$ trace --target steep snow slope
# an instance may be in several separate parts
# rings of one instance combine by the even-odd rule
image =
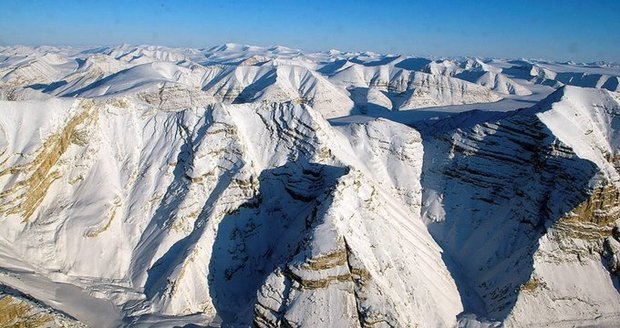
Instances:
[[[65,95],[70,94],[88,85],[124,69],[128,68],[128,65],[110,56],[97,54],[88,57],[84,59],[75,59],[79,66],[73,72],[66,76],[62,80],[46,85],[42,85],[34,88],[40,89],[44,92],[55,95]]]
[[[36,83],[50,83],[62,77],[61,72],[52,65],[41,58],[29,58],[27,57],[23,59],[9,64],[11,65],[4,64],[0,72],[2,82],[18,85],[24,85]]]
[[[512,80],[502,73],[491,71],[470,71],[466,72],[463,72],[455,76],[461,79],[476,83],[477,84],[488,87],[493,90],[501,94],[524,96],[531,95],[532,91]]]
[[[223,71],[203,86],[203,90],[209,95],[221,101],[230,101],[234,103],[245,103],[261,101],[294,101],[300,103],[306,103],[329,117],[343,116],[348,114],[353,107],[353,102],[349,99],[344,90],[338,89],[318,73],[314,72],[303,66],[286,64],[274,60],[256,65],[241,65],[229,70]]]
[[[497,101],[502,99],[488,89],[460,80],[440,75],[435,75],[395,68],[388,66],[368,66],[352,63],[354,64],[345,65],[331,75],[330,80],[336,84],[348,89],[353,93],[360,93],[367,94],[367,97],[357,98],[359,106],[366,106],[372,104],[380,106],[386,104],[371,93],[379,91],[392,103],[386,109],[393,110],[414,109],[418,108],[450,105],[489,102]]]
[[[455,277],[460,290],[465,291],[464,308],[480,317],[505,322],[508,326],[535,325],[569,326],[598,323],[611,324],[619,320],[620,296],[612,267],[605,268],[607,250],[604,245],[619,217],[618,188],[616,121],[620,108],[616,96],[603,91],[565,87],[531,109],[502,114],[470,113],[441,122],[425,131],[434,136],[425,145],[425,169],[423,175],[423,216],[429,225],[430,232],[455,262],[454,268],[463,275]]]
[[[191,74],[195,71],[174,64],[169,62],[155,62],[134,66],[128,69],[115,73],[73,92],[67,93],[66,96],[78,96],[91,98],[104,95],[114,95],[126,91],[136,92],[140,91],[150,86],[165,82],[173,83],[177,83],[194,86],[200,83],[202,75],[200,71],[198,74]]]
[[[2,132],[2,234],[17,252],[16,256],[47,278],[77,285],[92,294],[112,300],[120,308],[127,324],[149,324],[154,316],[186,316],[187,321],[207,322],[216,317],[226,324],[298,322],[313,326],[315,319],[326,320],[335,326],[350,326],[352,322],[386,321],[394,325],[452,326],[462,309],[455,284],[442,261],[440,251],[418,217],[421,142],[417,132],[387,121],[376,121],[368,126],[354,146],[311,108],[289,104],[216,106],[203,109],[163,112],[131,103],[55,100],[46,102],[2,103]],[[288,290],[278,304],[255,297],[257,291],[277,290],[283,286]],[[330,309],[320,306],[310,312],[310,301],[317,297],[347,307]],[[399,181],[399,176],[412,176],[409,181]],[[355,201],[365,210],[356,210]]]
[[[425,63],[423,60],[418,60],[408,63],[402,62],[397,65],[404,67],[414,65],[413,69],[433,74],[451,76],[487,87],[500,94],[524,96],[533,94],[528,88],[516,82],[502,73],[502,68],[485,63],[479,59],[468,59],[462,62],[452,60],[434,61],[429,61]]]

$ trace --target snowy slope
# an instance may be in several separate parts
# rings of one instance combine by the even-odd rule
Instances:
[[[86,49],[1,47],[0,102],[0,306],[19,311],[0,322],[28,324],[28,320],[42,320],[50,327],[75,325],[164,327],[189,325],[235,327],[532,327],[615,326],[620,320],[620,124],[620,95],[598,82],[590,88],[564,86],[561,75],[568,72],[614,76],[615,66],[476,59],[431,59],[371,53],[323,52],[308,54],[281,46],[269,48],[230,44],[205,49],[181,49],[147,46],[123,46]],[[505,112],[492,110],[503,102],[532,103],[553,90],[549,85],[559,88],[529,108]],[[460,105],[479,103],[492,111],[464,111]]]
[[[450,76],[481,85],[487,87],[500,94],[523,96],[531,95],[533,93],[527,87],[518,83],[502,73],[503,69],[490,63],[486,63],[479,59],[468,59],[464,61],[451,60],[431,61],[426,62],[419,60],[409,63],[402,62],[398,64],[405,68],[409,64],[418,63],[413,65],[416,69],[427,73]]]
[[[343,57],[345,62],[371,70],[395,71],[394,65],[403,58],[397,56],[387,57],[372,53],[354,54],[337,52],[304,54],[300,51],[279,46],[268,48],[230,44],[208,49],[177,49],[149,46],[125,46],[87,49],[57,48],[3,48],[1,55],[7,58],[0,66],[0,77],[5,85],[5,99],[28,99],[30,96],[20,96],[27,90],[33,89],[44,93],[58,96],[105,97],[124,95],[133,95],[148,101],[157,102],[160,94],[169,93],[169,98],[192,98],[175,102],[168,108],[201,106],[222,102],[242,102],[291,100],[310,104],[329,118],[348,115],[357,105],[347,89],[353,85],[330,80],[327,66]],[[389,95],[395,103],[411,106],[407,109],[440,105],[496,101],[500,98],[485,89],[479,90],[472,86],[462,87],[463,81],[421,83],[413,86],[413,78],[408,90],[397,90],[401,94]],[[402,97],[410,98],[414,90],[421,88],[426,96],[412,97],[421,99],[405,102]],[[453,91],[445,95],[439,88],[452,89],[456,86],[463,95],[456,95]]]
[[[385,108],[391,110],[401,110],[450,105],[478,103],[493,102],[500,100],[501,98],[488,89],[465,81],[441,75],[428,74],[421,72],[411,71],[384,65],[371,66],[353,63],[346,64],[330,76],[330,81],[356,93],[363,92],[368,94],[367,98],[355,99],[363,106],[369,103],[381,106],[381,101],[377,102],[372,95],[370,90],[379,91],[392,103]]]
[[[369,137],[357,140],[361,159],[347,138],[333,128],[313,109],[290,104],[217,106],[196,110],[161,112],[131,104],[99,103],[86,100],[56,100],[47,102],[3,103],[3,173],[2,216],[3,235],[18,251],[18,257],[49,278],[72,283],[111,300],[121,308],[129,323],[148,319],[151,315],[201,315],[202,320],[216,315],[226,322],[249,323],[253,320],[253,297],[267,276],[302,264],[345,249],[363,275],[348,267],[320,272],[299,273],[296,298],[316,297],[305,293],[304,284],[317,284],[316,294],[338,304],[346,296],[353,308],[326,314],[335,326],[349,326],[343,315],[371,321],[380,316],[398,325],[453,325],[461,308],[455,284],[442,261],[440,251],[419,219],[413,220],[419,205],[420,141],[418,133],[385,120],[370,124]],[[305,321],[308,313],[291,308],[282,314],[290,320]],[[350,207],[354,200],[367,207],[365,216]],[[373,216],[375,223],[360,231],[358,224]],[[339,283],[344,283],[351,292],[334,295]],[[417,261],[427,262],[428,270],[416,270]],[[381,296],[388,293],[391,305],[385,308]],[[401,237],[376,245],[398,231]],[[397,181],[401,173],[413,177],[408,181]],[[370,168],[363,158],[375,157]],[[24,158],[7,155],[24,152]],[[20,126],[19,134],[10,127]],[[394,136],[393,129],[404,131]],[[420,283],[404,284],[411,279]],[[331,278],[339,282],[332,287]],[[257,307],[266,305],[258,300]]]
[[[462,281],[456,283],[469,291],[463,307],[480,317],[505,322],[510,326],[533,325],[570,326],[595,323],[606,324],[617,322],[620,300],[612,267],[605,268],[608,247],[604,245],[619,217],[616,125],[620,107],[616,96],[605,91],[565,87],[532,108],[506,114],[469,113],[439,123],[425,132],[434,135],[425,145],[425,156],[439,165],[429,165],[423,174],[423,215],[433,236],[457,264]]]
[[[329,118],[377,110],[405,110],[432,107],[495,102],[501,99],[534,95],[540,91],[532,83],[557,87],[571,85],[617,90],[620,72],[617,66],[604,63],[594,64],[553,63],[540,61],[467,58],[443,59],[431,59],[408,56],[333,51],[310,53],[279,46],[268,48],[236,44],[225,44],[206,49],[172,48],[157,46],[122,46],[93,48],[7,47],[0,50],[0,57],[5,59],[0,65],[0,80],[3,86],[3,99],[29,99],[33,97],[32,90],[56,96],[107,97],[123,95],[134,96],[152,103],[161,103],[159,108],[194,107],[222,102],[233,103],[290,100],[309,104]]]

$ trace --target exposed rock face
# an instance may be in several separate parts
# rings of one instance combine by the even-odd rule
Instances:
[[[34,328],[77,327],[87,327],[78,322],[73,318],[63,313],[61,313],[13,290],[8,289],[3,286],[0,286],[0,322],[0,326],[5,327],[30,327]]]
[[[612,235],[606,238],[604,244],[604,258],[607,262],[607,266],[610,272],[620,278],[620,229],[618,225],[615,225],[612,231]]]
[[[619,298],[609,274],[601,265],[605,241],[611,233],[614,222],[618,219],[619,203],[616,171],[604,157],[615,146],[613,128],[601,123],[614,120],[619,105],[607,96],[596,100],[603,103],[600,116],[590,115],[592,121],[579,122],[585,126],[595,126],[607,130],[595,132],[613,139],[587,139],[592,132],[567,136],[557,130],[559,126],[550,118],[557,113],[570,117],[572,108],[585,109],[572,101],[579,89],[570,89],[551,96],[557,102],[507,114],[465,114],[427,129],[429,134],[435,133],[435,139],[425,144],[425,156],[441,164],[425,169],[423,177],[423,214],[435,239],[457,264],[466,281],[456,283],[472,297],[464,300],[465,311],[494,320],[505,320],[506,325],[517,326],[524,324],[553,324],[557,317],[563,317],[567,325],[589,318],[608,323],[617,320]],[[584,289],[577,287],[593,284],[596,288]]]
[[[502,98],[489,89],[479,85],[448,76],[406,70],[395,67],[381,66],[366,66],[359,64],[353,64],[336,72],[330,77],[331,81],[348,89],[352,94],[352,98],[358,106],[366,106],[372,104],[390,110],[402,110],[451,105],[495,102]],[[360,97],[360,93],[366,94]]]
[[[275,312],[275,323],[315,325],[320,318],[341,327],[362,322],[367,327],[387,322],[393,325],[452,326],[462,310],[456,286],[442,261],[439,249],[418,217],[420,199],[421,139],[416,130],[384,120],[349,127],[359,136],[353,139],[329,125],[314,109],[289,103],[219,106],[168,112],[129,100],[111,100],[99,102],[57,100],[22,106],[18,103],[6,105],[7,114],[0,122],[6,137],[3,141],[3,182],[11,200],[1,223],[20,260],[24,259],[39,272],[59,274],[78,286],[89,289],[94,278],[106,281],[105,287],[97,287],[97,296],[115,300],[132,326],[172,317],[198,321],[221,320],[224,324],[245,325],[260,321],[260,306]],[[258,290],[280,289],[277,278],[298,289],[278,306],[256,297]],[[19,181],[45,182],[45,188],[24,188],[25,193],[36,191],[37,202],[29,202],[30,196],[14,197],[14,186],[24,184]],[[24,124],[17,136],[10,128],[9,122],[23,122],[40,106],[48,109],[35,124]],[[312,300],[318,297],[338,306],[324,314],[325,306]]]
[[[72,143],[85,145],[87,142],[84,135],[79,132],[78,127],[83,124],[88,124],[87,120],[97,120],[92,117],[88,108],[92,107],[92,102],[86,102],[81,105],[85,108],[81,113],[70,119],[64,128],[56,134],[49,136],[42,145],[35,158],[30,162],[24,165],[16,165],[3,170],[0,175],[22,176],[23,180],[14,182],[11,186],[0,194],[0,200],[3,204],[0,208],[0,213],[6,216],[14,214],[21,215],[25,222],[30,217],[46,193],[51,184],[60,177],[60,173],[52,170],[60,158]]]
[[[522,288],[528,285],[532,288],[520,295],[508,323],[513,326],[529,322],[533,324],[541,323],[555,325],[553,316],[566,318],[566,325],[582,322],[590,324],[611,325],[618,321],[618,306],[617,286],[617,277],[613,277],[615,272],[614,261],[614,239],[611,235],[615,220],[620,219],[618,193],[615,186],[596,187],[586,200],[553,225],[540,241],[540,245],[534,256],[534,268],[531,279]],[[546,319],[532,320],[530,313],[546,314]],[[569,278],[561,278],[566,274]]]
[[[440,262],[438,250],[418,222],[412,225],[397,209],[393,208],[380,190],[370,186],[358,173],[353,172],[341,179],[332,196],[331,205],[323,216],[323,221],[313,231],[308,245],[290,262],[270,276],[260,290],[255,310],[255,323],[261,327],[326,325],[344,327],[353,326],[368,327],[391,326],[453,326],[455,322],[448,313],[460,312],[460,303],[450,302],[450,295],[454,295],[455,288],[445,267]],[[385,230],[390,230],[395,238],[388,240],[380,240],[375,237]],[[422,263],[426,264],[416,270],[409,269]],[[355,189],[360,197],[353,197]],[[408,280],[421,283],[408,284]],[[435,285],[430,281],[441,282]],[[437,313],[432,316],[429,311]]]
[[[417,70],[436,75],[442,75],[454,77],[486,87],[500,94],[525,96],[533,94],[530,90],[524,86],[516,82],[503,73],[503,69],[484,62],[479,59],[467,59],[463,61],[449,60],[431,61],[420,59],[407,62],[407,59],[395,66]],[[416,61],[419,65],[415,65]]]

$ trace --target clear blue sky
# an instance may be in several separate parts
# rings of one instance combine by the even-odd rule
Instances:
[[[584,61],[607,60],[620,62],[620,0],[578,0],[412,1],[371,1],[361,0],[333,1],[207,1],[80,0],[54,1],[0,0],[0,45],[83,45],[152,44],[172,46],[206,47],[229,42],[267,46],[276,44],[307,50],[367,50],[382,52],[443,56],[478,56],[521,57]]]

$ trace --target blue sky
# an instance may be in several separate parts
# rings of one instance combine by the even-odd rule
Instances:
[[[282,45],[311,51],[334,49],[354,51],[367,50],[379,52],[443,56],[491,56],[515,58],[520,57],[584,61],[607,60],[620,62],[620,1],[587,0],[455,1],[367,1],[363,0],[331,1],[151,1],[133,0],[123,1],[109,0],[53,1],[1,0],[0,5],[0,45],[83,45],[152,44],[172,46],[205,47],[231,42],[265,46]]]

